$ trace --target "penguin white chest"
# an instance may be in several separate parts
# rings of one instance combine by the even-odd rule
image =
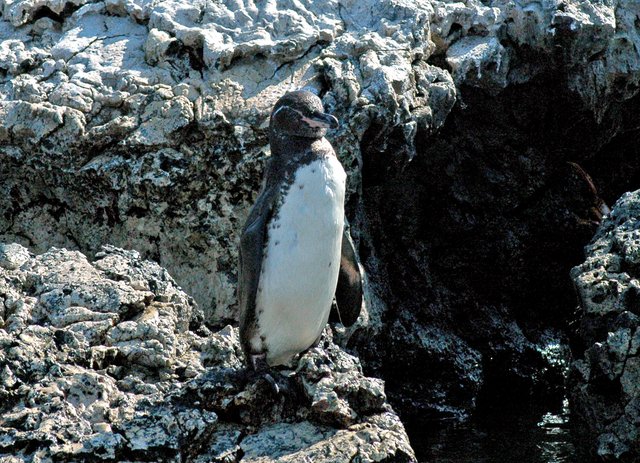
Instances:
[[[344,223],[344,202],[346,175],[340,163],[335,156],[326,156],[301,167],[295,172],[293,181],[282,198],[274,217],[268,225],[268,233],[256,300],[256,313],[259,336],[251,341],[255,348],[266,347],[268,365],[277,365],[289,363],[293,356],[311,346],[321,334],[327,322],[337,283],[341,252],[342,235]]]

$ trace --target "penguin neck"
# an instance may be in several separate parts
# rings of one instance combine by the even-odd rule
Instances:
[[[317,138],[302,137],[286,134],[276,134],[272,131],[270,134],[270,143],[272,156],[292,160],[298,160],[304,156],[318,150],[319,146],[323,143],[325,137]]]

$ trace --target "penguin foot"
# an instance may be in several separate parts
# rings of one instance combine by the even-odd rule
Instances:
[[[270,368],[266,361],[266,356],[265,352],[260,354],[251,354],[249,357],[250,365],[253,371],[257,372],[261,372],[268,371]]]
[[[287,394],[289,387],[281,376],[278,372],[274,372],[274,376],[268,371],[259,372],[248,368],[244,373],[246,383],[256,383],[260,381],[265,381],[268,385],[270,390],[276,395]]]
[[[281,391],[279,384],[278,384],[270,373],[266,372],[262,373],[262,378],[267,381],[275,395],[279,395]]]
[[[249,361],[250,365],[247,369],[247,379],[250,381],[257,381],[261,379],[265,380],[269,384],[270,388],[275,395],[280,395],[282,388],[270,373],[270,368],[266,361],[266,354],[262,353],[263,354],[253,354],[249,356]],[[284,389],[287,389],[285,385]]]

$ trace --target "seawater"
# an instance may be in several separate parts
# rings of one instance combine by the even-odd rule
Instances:
[[[565,398],[560,409],[533,416],[515,415],[487,416],[470,422],[443,427],[437,430],[425,428],[425,435],[413,440],[421,463],[578,463],[575,454],[575,449],[569,429],[569,414],[568,403]]]
[[[467,422],[444,425],[440,422],[437,427],[427,426],[417,436],[415,426],[412,434],[412,443],[421,463],[580,463],[576,455],[576,450],[569,427],[570,409],[566,397],[562,400],[558,399],[556,407],[545,411],[535,411],[529,406],[525,405],[520,409],[497,410],[493,412],[484,412],[481,417],[473,418]],[[551,337],[548,341],[542,344],[540,351],[543,356],[563,369],[566,375],[569,358],[569,351],[566,342],[558,342],[557,338]]]

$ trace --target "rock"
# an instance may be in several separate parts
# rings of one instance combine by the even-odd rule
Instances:
[[[431,130],[442,125],[456,98],[453,83],[447,72],[420,62],[412,65],[415,57],[427,56],[429,2],[408,6],[389,1],[379,5],[331,1],[323,5],[285,0],[265,10],[233,3],[165,2],[156,5],[135,1],[112,0],[98,3],[43,1],[0,2],[4,22],[0,52],[0,68],[7,77],[0,81],[0,140],[12,149],[2,149],[2,192],[14,191],[12,202],[0,205],[8,212],[0,219],[4,237],[42,252],[51,246],[74,247],[95,254],[104,242],[133,248],[162,263],[203,308],[207,319],[213,322],[235,318],[236,238],[258,186],[267,148],[265,125],[272,105],[285,90],[308,84],[323,92],[328,108],[345,122],[334,138],[351,177],[350,195],[359,190],[359,139],[373,120],[403,130],[411,156],[417,124]],[[10,174],[9,161],[20,167],[25,176]],[[35,194],[43,198],[37,206],[28,203]],[[392,18],[378,24],[380,11]],[[22,181],[27,178],[40,178],[43,183]],[[38,159],[47,153],[46,168]]]
[[[550,336],[564,346],[574,307],[573,289],[567,273],[582,260],[582,247],[592,238],[609,202],[635,183],[638,172],[633,138],[618,129],[633,130],[632,119],[640,100],[636,91],[625,92],[639,76],[635,65],[610,76],[618,55],[633,62],[638,52],[622,52],[610,26],[613,22],[636,36],[626,22],[637,13],[637,5],[626,2],[605,5],[600,2],[544,2],[533,4],[494,2],[432,2],[431,38],[435,46],[427,63],[447,70],[456,84],[456,103],[439,130],[416,132],[417,153],[410,163],[397,163],[391,154],[405,149],[399,134],[389,133],[383,143],[375,125],[366,132],[362,140],[364,218],[358,223],[370,290],[369,313],[380,312],[364,331],[354,333],[348,344],[357,347],[364,364],[386,380],[386,391],[410,431],[419,432],[429,418],[464,417],[473,412],[494,411],[505,402],[516,408],[525,401],[534,407],[550,407],[563,401],[563,364],[552,364],[544,354]],[[612,99],[618,85],[624,95]],[[385,320],[381,327],[371,328],[377,320]]]
[[[393,432],[386,431],[400,424],[396,415],[384,413],[376,416],[364,423],[351,427],[349,432],[332,430],[307,423],[303,425],[278,424],[269,427],[259,434],[247,437],[241,446],[244,453],[243,461],[255,463],[264,463],[274,461],[283,462],[314,461],[328,461],[326,451],[327,444],[333,448],[338,457],[337,461],[342,461],[340,456],[360,461],[385,461],[384,453],[393,456],[387,461],[400,462],[409,462],[414,461],[411,450],[401,445],[397,448],[398,436]],[[377,442],[381,442],[386,448],[382,453],[378,448]],[[358,449],[353,454],[353,448]]]
[[[0,294],[5,322],[0,326],[0,460],[41,461],[81,460],[102,461],[297,461],[308,457],[315,461],[341,461],[356,457],[361,461],[416,461],[401,422],[387,403],[382,381],[364,376],[358,360],[334,344],[329,329],[321,344],[301,357],[295,372],[273,373],[283,385],[283,393],[276,395],[265,380],[246,380],[237,330],[229,326],[212,334],[203,323],[202,312],[160,265],[141,259],[139,252],[104,246],[91,263],[80,252],[54,248],[33,258],[20,244],[1,245],[4,261],[22,263],[0,268]]]
[[[354,357],[345,355],[338,347],[325,337],[323,345],[324,350],[313,350],[313,355],[305,355],[298,364],[297,372],[301,377],[305,394],[312,399],[311,407],[320,421],[330,424],[334,423],[346,426],[354,424],[358,417],[377,411],[385,410],[386,396],[384,390],[384,382],[379,379],[364,377],[359,361]]]
[[[609,97],[627,99],[637,94],[634,84],[640,79],[639,53],[631,44],[636,43],[639,37],[635,20],[637,9],[635,2],[625,0],[612,3],[603,3],[595,1],[541,2],[525,5],[501,0],[487,5],[477,2],[435,2],[435,18],[432,36],[437,48],[436,53],[443,52],[457,82],[496,91],[512,84],[531,80],[544,71],[550,62],[532,60],[523,54],[524,49],[553,56],[552,47],[557,46],[561,54],[559,58],[566,70],[570,89],[577,92],[588,106],[601,118],[612,103]]]
[[[7,270],[15,270],[30,259],[30,255],[27,249],[17,244],[0,244],[0,267],[1,267]]]
[[[366,275],[366,308],[356,328],[338,331],[337,341],[358,351],[367,373],[386,379],[388,400],[402,408],[403,418],[465,418],[482,405],[509,402],[562,400],[562,369],[544,357],[549,332],[562,344],[574,301],[566,272],[581,260],[582,246],[591,238],[608,203],[632,186],[640,171],[635,150],[639,84],[638,5],[633,0],[494,1],[275,1],[260,9],[250,2],[107,0],[101,2],[44,0],[0,0],[0,238],[41,254],[53,246],[95,255],[105,243],[138,251],[143,258],[159,262],[202,309],[203,321],[219,329],[236,321],[237,242],[240,230],[259,187],[264,164],[268,158],[267,123],[271,106],[286,90],[306,86],[315,90],[343,125],[329,135],[349,175],[347,212]],[[59,325],[83,323],[93,326],[87,342],[98,342],[110,320],[76,308],[50,320]],[[349,423],[357,409],[318,389],[318,404],[328,404],[328,419]],[[33,302],[8,298],[0,308],[11,313],[11,326],[25,323]],[[151,338],[139,355],[142,363],[167,362]],[[147,326],[124,325],[117,332],[121,350]],[[211,349],[209,361],[226,363],[225,348]],[[203,372],[197,364],[183,371],[191,379]],[[131,286],[144,292],[144,281],[132,277]]]
[[[161,62],[170,59],[171,55],[175,54],[178,52],[180,45],[179,41],[168,33],[157,29],[150,29],[145,45],[145,61],[150,65],[156,65]]]
[[[585,249],[586,261],[572,270],[572,275],[580,302],[574,337],[574,361],[571,368],[570,385],[572,408],[576,418],[576,427],[588,450],[593,456],[606,461],[634,461],[640,458],[640,368],[640,318],[638,314],[640,268],[638,264],[640,237],[640,190],[622,195],[602,223],[591,243]]]

